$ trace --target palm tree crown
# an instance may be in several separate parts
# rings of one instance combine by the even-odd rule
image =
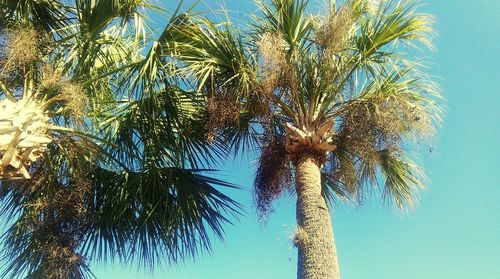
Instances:
[[[287,189],[293,189],[291,181],[294,177],[297,184],[299,233],[306,216],[303,210],[306,188],[317,181],[307,168],[317,166],[321,177],[320,193],[325,200],[346,199],[362,200],[365,187],[378,184],[379,174],[384,181],[383,196],[393,201],[399,208],[412,207],[417,201],[418,189],[423,187],[423,173],[405,150],[431,136],[442,114],[439,104],[440,95],[436,85],[422,72],[419,60],[414,57],[415,50],[422,46],[431,47],[431,16],[417,13],[415,4],[409,1],[377,1],[357,0],[347,1],[340,6],[330,0],[326,13],[315,16],[310,12],[312,8],[308,0],[257,1],[260,12],[248,26],[246,35],[238,34],[230,23],[215,25],[206,20],[194,17],[187,19],[177,27],[179,41],[172,47],[179,59],[180,69],[206,98],[208,123],[206,129],[211,137],[235,149],[249,145],[260,147],[261,155],[254,184],[256,203],[261,213],[266,213],[271,207],[271,202]],[[338,278],[338,270],[322,277],[299,270],[299,278]],[[309,202],[317,202],[320,208],[323,201],[314,198]]]
[[[234,185],[207,176],[215,159],[224,149],[205,140],[201,129],[202,113],[196,93],[185,89],[171,66],[171,54],[165,46],[172,40],[171,29],[184,15],[176,9],[160,38],[152,38],[145,14],[145,9],[158,9],[145,1],[121,1],[109,0],[87,1],[21,1],[1,0],[0,17],[3,29],[0,68],[0,215],[10,221],[2,238],[2,277],[37,278],[81,278],[92,277],[87,265],[90,259],[111,260],[116,257],[125,262],[137,259],[149,267],[166,261],[175,262],[211,249],[210,234],[223,238],[223,225],[238,215],[239,205],[214,187],[230,187]]]
[[[221,139],[233,147],[243,144],[257,144],[263,148],[263,154],[286,153],[292,164],[301,153],[310,152],[318,155],[323,167],[325,190],[333,190],[338,198],[346,198],[352,194],[359,197],[366,181],[376,183],[378,170],[386,178],[385,191],[398,207],[414,206],[416,190],[422,185],[420,169],[410,161],[405,151],[410,143],[417,143],[432,136],[435,124],[439,123],[442,112],[438,102],[440,98],[438,88],[426,74],[421,71],[421,64],[414,56],[412,49],[422,46],[431,47],[432,17],[416,12],[414,4],[408,1],[348,1],[338,8],[331,0],[327,15],[314,16],[308,13],[309,0],[273,0],[268,3],[257,1],[261,12],[250,26],[249,36],[238,35],[229,23],[222,24],[222,29],[206,20],[192,17],[176,30],[185,36],[176,43],[175,51],[184,65],[182,69],[185,75],[193,78],[201,92],[206,92],[208,117],[222,119],[217,115],[210,116],[216,106],[230,108],[236,104],[237,121],[221,121],[219,129]],[[270,188],[274,185],[262,185],[256,180],[256,187]],[[259,173],[257,177],[273,181]]]

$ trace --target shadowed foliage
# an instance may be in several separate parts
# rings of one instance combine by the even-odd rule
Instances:
[[[116,258],[125,264],[137,259],[145,267],[178,262],[211,249],[212,235],[221,240],[224,235],[223,226],[239,217],[240,205],[221,192],[221,188],[231,189],[235,186],[212,177],[214,162],[228,150],[218,142],[208,141],[205,137],[205,102],[196,91],[189,90],[182,76],[178,75],[169,44],[178,39],[172,31],[184,22],[185,14],[180,12],[181,4],[171,15],[162,34],[157,38],[152,37],[145,12],[149,9],[161,11],[147,1],[0,1],[0,10],[3,35],[0,62],[0,101],[10,105],[28,103],[44,113],[43,122],[26,121],[44,126],[41,152],[27,160],[28,140],[42,140],[10,132],[18,124],[14,118],[2,119],[9,126],[0,136],[22,139],[17,145],[9,139],[6,150],[15,150],[21,157],[12,156],[0,150],[1,165],[16,176],[2,176],[0,184],[1,215],[7,222],[2,239],[2,278],[88,278],[93,276],[88,267],[90,260],[110,261]],[[26,166],[25,179],[12,169]]]

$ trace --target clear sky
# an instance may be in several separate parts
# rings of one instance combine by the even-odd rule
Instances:
[[[432,64],[428,72],[438,77],[446,100],[447,112],[444,124],[432,145],[433,152],[424,156],[424,164],[431,181],[428,190],[422,193],[420,206],[411,214],[401,214],[383,204],[376,198],[370,199],[363,206],[341,205],[334,209],[333,219],[342,279],[500,279],[500,60],[500,0],[422,0],[421,11],[435,15],[438,36],[435,42],[438,51],[421,53]],[[260,224],[251,204],[251,187],[255,168],[253,157],[228,162],[223,168],[222,178],[244,187],[243,191],[227,192],[233,197],[247,206],[248,214],[232,226],[227,226],[225,243],[215,241],[212,255],[203,255],[195,260],[157,270],[153,273],[137,270],[136,266],[124,268],[118,265],[93,265],[92,269],[99,279],[233,279],[277,279],[294,278],[296,271],[296,251],[292,245],[290,237],[295,226],[295,201],[286,196],[276,204],[276,210],[265,225]],[[249,0],[226,0],[226,6],[233,11],[232,17],[243,21],[246,13],[253,11],[253,2]],[[220,7],[221,0],[205,0],[205,4],[216,9]],[[165,1],[168,10],[175,6],[176,0]],[[161,20],[157,20],[158,27],[163,27]]]

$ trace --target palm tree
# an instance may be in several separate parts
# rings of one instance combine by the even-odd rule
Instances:
[[[261,154],[254,183],[256,206],[263,215],[272,208],[272,201],[288,189],[296,193],[297,201],[296,213],[297,229],[294,242],[298,250],[298,278],[339,278],[339,270],[329,208],[335,200],[362,200],[367,189],[379,189],[378,182],[383,180],[382,196],[401,208],[413,207],[418,200],[418,190],[423,188],[423,171],[412,160],[408,150],[433,135],[434,127],[440,120],[439,92],[433,82],[422,71],[414,50],[424,46],[431,46],[431,16],[417,13],[415,4],[409,1],[381,1],[351,0],[338,7],[333,0],[328,3],[327,13],[316,16],[312,15],[309,0],[271,0],[257,2],[260,12],[249,25],[248,32],[241,34],[228,22],[217,25],[203,18],[192,17],[177,29],[177,42],[173,48],[178,58],[181,71],[205,98],[207,123],[205,127],[207,138],[225,144],[233,149],[259,147]]]
[[[2,39],[0,69],[0,214],[8,222],[2,238],[2,278],[82,278],[93,277],[87,263],[91,259],[111,261],[115,256],[125,263],[137,259],[150,268],[161,262],[176,262],[211,249],[210,233],[222,239],[223,225],[238,215],[240,205],[215,188],[235,186],[208,176],[216,160],[225,150],[224,146],[211,143],[202,136],[203,113],[197,92],[187,91],[184,81],[175,74],[175,65],[167,46],[174,38],[171,31],[187,17],[177,9],[158,38],[152,37],[153,30],[148,28],[145,10],[157,9],[146,1],[110,0],[74,1],[0,0]]]

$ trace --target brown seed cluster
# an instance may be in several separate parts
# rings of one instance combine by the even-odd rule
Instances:
[[[83,88],[77,83],[68,81],[66,81],[63,86],[58,97],[62,100],[64,104],[64,108],[74,117],[80,118],[85,115],[85,110],[88,105],[88,100]]]
[[[275,90],[278,88],[295,88],[298,82],[296,78],[296,75],[294,70],[289,62],[293,55],[287,53],[287,44],[282,38],[275,34],[271,33],[264,33],[257,44],[259,49],[259,54],[263,57],[263,62],[261,71],[262,81],[262,92],[264,96],[269,96],[275,94]]]
[[[288,154],[284,147],[284,139],[275,138],[271,140],[263,147],[259,163],[254,182],[254,200],[257,208],[262,219],[263,218],[272,211],[272,202],[280,196],[284,191],[292,189],[292,176]]]
[[[91,184],[85,181],[76,181],[70,187],[62,186],[54,192],[41,197],[30,203],[27,207],[29,211],[33,213],[30,224],[33,236],[36,240],[42,253],[43,269],[44,278],[52,278],[56,279],[65,278],[72,278],[73,274],[78,274],[81,266],[85,264],[84,258],[77,252],[87,228],[89,220],[85,207],[85,200],[91,188]],[[44,183],[44,178],[40,175],[38,183]]]
[[[395,108],[387,103],[374,101],[361,101],[350,104],[345,114],[342,115],[342,120],[339,134],[346,148],[354,151],[362,157],[368,157],[375,156],[378,150],[396,146],[401,142],[401,137],[407,128],[404,123],[408,119],[400,118],[404,115],[399,115]]]
[[[346,46],[348,42],[349,33],[352,29],[354,25],[354,20],[352,12],[349,8],[345,7],[337,11],[330,11],[328,17],[322,22],[319,25],[316,29],[316,40],[319,45],[321,45],[322,49],[328,53],[333,54],[337,52]]]
[[[82,266],[85,265],[85,259],[76,251],[80,245],[90,221],[85,206],[86,199],[91,189],[91,184],[85,180],[72,182],[70,186],[61,186],[53,192],[47,189],[47,194],[36,199],[27,205],[28,211],[32,213],[30,224],[33,236],[37,239],[43,262],[42,271],[44,278],[60,279],[65,278],[74,278],[74,274],[79,274]],[[39,185],[36,187],[42,187],[43,183],[47,183],[46,178],[43,173],[39,173],[33,185]]]
[[[428,112],[419,110],[407,103],[394,100],[382,99],[376,98],[364,101],[363,100],[351,103],[341,115],[341,123],[339,128],[338,137],[339,149],[347,151],[337,156],[336,169],[337,177],[346,185],[349,191],[355,190],[356,185],[354,185],[359,178],[357,171],[356,158],[360,158],[366,162],[377,162],[380,158],[379,151],[384,150],[394,150],[400,147],[403,138],[423,139],[431,136],[434,130]]]
[[[237,102],[227,97],[219,96],[213,96],[208,99],[206,109],[207,122],[205,126],[205,139],[209,142],[213,142],[216,138],[218,133],[223,129],[230,126],[237,126],[239,122],[240,116],[240,108]]]
[[[83,271],[87,269],[86,260],[78,251],[92,221],[87,210],[88,201],[92,188],[92,181],[85,179],[87,166],[82,159],[87,153],[83,153],[81,143],[71,138],[62,138],[57,141],[57,153],[51,153],[55,150],[54,143],[46,158],[32,166],[32,179],[11,181],[7,182],[2,190],[10,192],[19,199],[23,201],[24,215],[18,220],[16,225],[23,229],[19,231],[20,237],[30,237],[29,242],[35,245],[35,250],[40,257],[38,268],[42,278],[62,279],[73,278],[83,278]],[[62,164],[60,161],[62,157],[66,158]],[[67,174],[61,175],[61,171]]]
[[[52,97],[48,102],[49,105],[63,106],[66,113],[77,119],[81,119],[85,115],[85,111],[88,106],[88,99],[82,86],[76,82],[65,79],[59,71],[55,70],[48,66],[42,67],[42,78],[40,84],[40,90]]]

